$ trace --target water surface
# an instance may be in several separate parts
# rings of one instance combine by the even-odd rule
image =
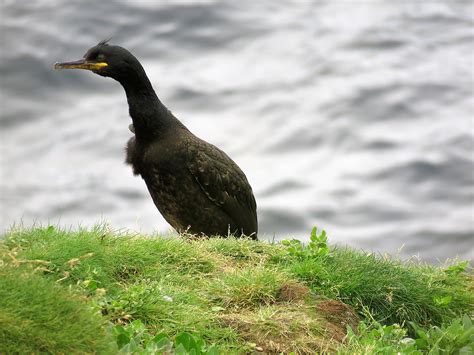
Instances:
[[[54,61],[77,59],[100,40],[112,36],[112,43],[127,47],[141,60],[160,98],[195,134],[223,149],[241,166],[254,188],[262,238],[306,238],[313,224],[326,229],[332,242],[380,251],[399,252],[404,256],[418,254],[428,261],[458,256],[472,258],[474,227],[474,134],[472,2],[381,2],[304,1],[300,2],[144,1],[48,1],[24,2],[4,0],[1,5],[1,120],[1,209],[0,226],[3,231],[13,224],[58,223],[64,226],[88,226],[105,219],[114,227],[146,232],[167,231],[169,227],[154,207],[142,180],[133,176],[129,167],[123,164],[123,147],[131,134],[127,128],[130,121],[124,93],[119,84],[84,71],[52,71]]]

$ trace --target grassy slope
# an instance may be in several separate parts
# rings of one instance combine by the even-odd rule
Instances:
[[[423,327],[437,326],[473,311],[472,278],[461,269],[446,269],[410,263],[403,263],[348,249],[335,249],[323,254],[293,251],[284,245],[231,239],[192,240],[184,238],[148,238],[110,233],[104,226],[94,229],[68,232],[49,227],[29,230],[12,230],[0,245],[0,351],[94,352],[106,353],[116,351],[111,344],[112,332],[108,331],[104,321],[125,326],[139,319],[147,328],[140,331],[151,335],[162,333],[171,338],[185,331],[224,351],[248,352],[252,350],[309,352],[342,350],[341,344],[348,325],[356,328],[359,318],[386,324],[414,322]],[[362,351],[364,344],[356,343],[357,349]]]

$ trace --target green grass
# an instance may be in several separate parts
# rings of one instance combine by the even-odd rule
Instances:
[[[355,250],[328,247],[325,233],[318,234],[314,228],[308,245],[295,241],[272,244],[248,240],[226,239],[197,240],[182,238],[146,237],[124,233],[114,233],[103,225],[90,230],[66,231],[49,225],[48,228],[12,229],[0,243],[0,352],[51,352],[55,353],[84,352],[113,353],[120,347],[122,352],[193,351],[197,353],[268,351],[304,353],[317,351],[346,353],[389,348],[395,352],[410,342],[407,338],[420,339],[425,335],[449,340],[447,346],[462,348],[471,331],[465,320],[473,311],[473,279],[467,263],[458,263],[445,268],[389,259]],[[414,351],[434,348],[436,342],[418,340]],[[346,335],[348,325],[355,330],[359,319],[363,321],[357,332]],[[435,329],[442,329],[446,335],[442,336]]]
[[[106,322],[92,306],[77,294],[55,284],[53,280],[45,278],[18,268],[4,266],[0,268],[0,353],[22,353],[45,352],[61,353],[82,352],[109,352],[115,349],[114,341],[106,329]]]
[[[219,305],[226,308],[236,308],[255,307],[262,305],[274,304],[277,298],[278,290],[288,281],[289,277],[280,270],[259,265],[255,266],[236,268],[222,274],[222,277],[215,279],[208,283],[208,288],[209,298]]]
[[[437,267],[407,262],[395,261],[349,249],[335,249],[330,257],[324,257],[300,260],[292,262],[283,261],[292,274],[304,281],[316,292],[331,298],[336,298],[352,306],[363,316],[368,312],[378,321],[384,324],[398,323],[403,324],[408,320],[413,321],[423,326],[437,325],[465,312],[467,306],[473,302],[472,294],[467,292],[467,288],[472,287],[472,278],[465,272],[454,277]],[[450,302],[444,306],[439,304],[439,300],[446,296],[450,296]]]

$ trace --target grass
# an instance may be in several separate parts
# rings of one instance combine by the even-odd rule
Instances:
[[[408,262],[404,263],[349,249],[339,249],[334,251],[331,257],[307,259],[293,262],[287,266],[291,273],[307,283],[313,290],[330,298],[336,298],[352,306],[362,315],[368,312],[381,323],[387,324],[398,323],[404,325],[407,320],[413,321],[423,326],[427,326],[431,324],[440,325],[443,321],[448,320],[460,313],[468,304],[472,303],[472,295],[465,291],[472,283],[472,278],[467,274],[458,275],[454,278],[436,267]],[[447,295],[451,298],[449,304],[443,307],[438,301]]]
[[[95,309],[79,295],[55,284],[53,280],[44,278],[38,275],[25,270],[4,265],[0,270],[0,353],[22,353],[45,352],[63,353],[78,352],[108,352],[114,349],[113,339],[107,332],[105,321]]]
[[[150,237],[112,232],[105,225],[88,230],[66,231],[50,225],[46,228],[12,229],[0,243],[0,352],[50,352],[57,353],[82,352],[115,353],[140,352],[145,353],[168,352],[206,354],[254,351],[308,353],[321,352],[358,353],[405,350],[409,353],[426,352],[436,348],[462,349],[469,345],[474,331],[468,321],[473,311],[473,279],[467,262],[459,262],[442,268],[413,262],[405,262],[345,248],[329,248],[326,234],[313,230],[308,244],[292,241],[273,244],[248,240],[226,239],[195,240],[184,236],[178,238]]]

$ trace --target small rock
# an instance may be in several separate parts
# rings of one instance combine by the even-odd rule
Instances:
[[[168,296],[164,295],[166,296],[163,296],[163,300],[164,300],[168,302],[172,302],[173,301],[172,297]]]

